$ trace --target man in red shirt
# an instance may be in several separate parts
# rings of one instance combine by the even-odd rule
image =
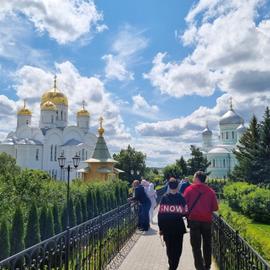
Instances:
[[[218,210],[218,203],[216,197],[215,192],[205,184],[206,179],[206,175],[203,171],[199,171],[194,174],[193,184],[186,188],[184,193],[184,197],[188,206],[188,209],[190,209],[188,217],[190,230],[190,239],[192,247],[195,265],[196,270],[210,270],[211,264],[211,230],[212,216],[213,212]],[[201,244],[203,239],[203,255],[202,257]]]

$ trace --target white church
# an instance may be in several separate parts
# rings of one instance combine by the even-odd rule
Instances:
[[[207,125],[205,129],[202,132],[202,138],[203,142],[201,150],[207,158],[210,163],[208,170],[211,178],[227,178],[228,174],[232,172],[236,163],[236,159],[233,151],[235,148],[246,129],[244,125],[244,119],[235,112],[232,105],[232,101],[231,99],[229,111],[224,114],[221,118],[219,122],[219,143],[214,145],[212,136],[212,132]]]
[[[72,165],[72,158],[77,152],[80,156],[82,161],[91,158],[97,141],[97,136],[93,133],[89,132],[90,120],[90,113],[86,110],[84,102],[81,109],[77,113],[77,126],[68,126],[68,98],[57,88],[55,76],[53,88],[44,93],[41,98],[40,107],[40,114],[39,127],[35,127],[31,125],[32,111],[26,107],[25,101],[23,108],[19,109],[17,113],[17,126],[15,132],[10,132],[4,140],[0,144],[0,152],[4,152],[16,158],[18,165],[24,168],[38,169],[47,171],[53,178],[60,179],[65,179],[64,171],[61,173],[58,162],[58,157],[63,152],[66,158],[66,163],[70,162]],[[76,177],[76,171],[71,171],[71,179]]]

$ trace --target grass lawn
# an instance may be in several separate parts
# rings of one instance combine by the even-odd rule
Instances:
[[[246,239],[247,242],[265,259],[270,263],[270,225],[266,224],[256,223],[242,214],[232,210],[224,201],[220,205],[220,213],[223,217],[234,229],[239,230],[241,236]]]

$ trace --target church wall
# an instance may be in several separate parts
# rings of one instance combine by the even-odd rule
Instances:
[[[222,144],[226,144],[233,145],[237,143],[237,132],[236,130],[239,125],[240,124],[233,124],[229,125],[224,125],[220,126],[220,141]]]
[[[42,169],[43,150],[43,146],[41,145],[35,145],[24,144],[20,145],[16,145],[15,147],[17,164],[22,167],[25,168],[38,169]]]

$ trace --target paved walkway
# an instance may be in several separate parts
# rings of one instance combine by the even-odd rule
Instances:
[[[165,246],[163,246],[160,238],[158,234],[157,218],[155,215],[154,221],[154,225],[151,225],[151,229],[147,232],[142,234],[134,246],[121,265],[119,270],[164,270],[168,269],[167,259],[166,254]],[[179,270],[195,270],[193,263],[193,257],[191,247],[189,241],[189,233],[187,233],[184,238],[183,251],[178,269]],[[214,270],[218,269],[213,266],[210,270]]]

